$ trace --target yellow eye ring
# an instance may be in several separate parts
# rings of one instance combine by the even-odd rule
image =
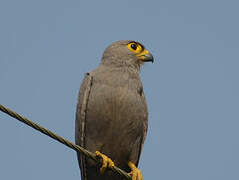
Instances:
[[[135,53],[139,53],[142,52],[143,48],[141,45],[135,42],[130,42],[128,45],[128,49],[133,52]]]

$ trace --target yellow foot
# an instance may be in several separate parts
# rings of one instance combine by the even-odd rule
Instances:
[[[143,177],[141,172],[134,164],[134,162],[133,164],[130,160],[128,163],[128,165],[131,169],[131,172],[129,174],[132,178],[132,180],[143,180]]]
[[[102,167],[100,169],[100,173],[103,174],[105,172],[106,168],[111,168],[111,170],[114,165],[114,162],[109,158],[105,155],[101,153],[98,151],[95,152],[96,156],[103,158],[102,159]]]

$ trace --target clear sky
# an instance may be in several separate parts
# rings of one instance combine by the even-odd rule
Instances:
[[[121,1],[100,0],[102,1],[60,0],[0,0],[0,103],[6,106],[64,137],[74,142],[74,131],[75,111],[78,91],[84,74],[98,66],[104,49],[114,41],[124,39],[136,40],[141,42],[153,53],[155,60],[154,64],[146,64],[141,71],[141,75],[149,109],[149,125],[148,134],[140,161],[140,166],[145,180],[239,180],[239,69],[239,44],[238,1],[207,0],[195,1],[184,0],[160,1],[153,0]],[[61,144],[0,112],[0,179],[59,179],[81,180],[75,152]]]

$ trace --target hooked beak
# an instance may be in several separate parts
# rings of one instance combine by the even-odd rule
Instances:
[[[153,64],[154,60],[154,59],[151,53],[148,52],[148,50],[144,50],[143,52],[138,55],[140,61],[145,62],[152,62]]]
[[[152,62],[153,64],[154,60],[154,59],[151,53],[146,54],[144,56],[144,60],[142,61],[148,62]]]

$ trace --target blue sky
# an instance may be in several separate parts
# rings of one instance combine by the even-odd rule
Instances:
[[[227,180],[239,180],[239,133],[238,129],[239,125],[239,70],[239,43],[238,2],[233,0],[223,1],[208,0],[194,1],[185,0],[179,1],[141,1],[116,1],[104,0],[100,1],[60,0],[43,1],[27,0],[1,0],[0,5],[0,93],[0,103],[6,106],[64,137],[74,142],[74,124],[77,95],[84,73],[88,72],[97,67],[105,48],[114,41],[124,39],[141,41],[154,56],[155,64],[147,64],[142,68],[141,75],[149,108],[149,125],[148,134],[140,162],[140,168],[143,173],[144,179],[181,180]],[[80,173],[75,152],[59,143],[0,112],[0,140],[1,144],[0,153],[0,179],[63,179],[80,180]]]

